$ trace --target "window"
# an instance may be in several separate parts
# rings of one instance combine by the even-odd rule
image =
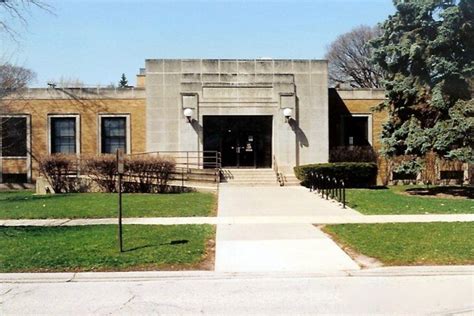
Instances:
[[[371,115],[353,115],[344,117],[344,124],[343,122],[344,130],[344,145],[349,146],[370,146],[372,142],[371,127]]]
[[[77,138],[76,125],[77,117],[51,117],[50,120],[50,152],[53,153],[73,154],[77,153]]]
[[[101,119],[101,153],[115,153],[119,149],[123,149],[124,152],[127,152],[127,117],[121,116],[102,116]]]
[[[6,157],[27,157],[27,117],[16,117],[12,116],[10,117],[1,117],[1,135],[2,145],[1,156]]]

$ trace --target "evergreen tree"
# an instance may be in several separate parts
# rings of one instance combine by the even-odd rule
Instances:
[[[119,82],[119,88],[126,88],[128,85],[128,81],[124,73],[123,73]]]
[[[472,98],[472,89],[470,85],[474,72],[474,0],[393,0],[397,11],[381,25],[383,34],[373,41],[373,60],[386,72],[385,85],[388,100],[381,106],[389,110],[389,121],[383,126],[382,141],[383,146],[382,153],[388,156],[413,155],[420,157],[431,151],[442,157],[451,158],[467,162],[474,162],[474,104]]]

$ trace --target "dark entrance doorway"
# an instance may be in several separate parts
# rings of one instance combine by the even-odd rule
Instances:
[[[255,168],[270,168],[272,164],[272,116],[203,116],[203,144],[204,150],[213,150],[222,152],[222,167]]]

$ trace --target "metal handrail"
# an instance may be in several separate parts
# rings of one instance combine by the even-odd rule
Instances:
[[[193,174],[192,169],[203,169],[214,170],[213,180],[216,184],[218,191],[221,178],[222,157],[220,152],[216,151],[156,151],[152,152],[141,152],[124,155],[129,157],[146,156],[152,155],[165,157],[167,156],[175,160],[175,170],[173,171],[170,180],[180,181],[183,188],[186,181],[190,181],[190,175]],[[79,156],[77,158],[75,170],[71,170],[71,176],[81,176],[81,162],[83,157]],[[131,173],[128,172],[124,175],[130,177],[136,176]]]
[[[131,154],[128,156],[154,155],[171,156],[175,161],[177,168],[181,168],[181,181],[183,187],[185,182],[189,178],[189,174],[191,174],[191,168],[200,169],[214,169],[214,180],[219,190],[219,184],[221,179],[222,159],[221,152],[217,151],[209,151],[206,150],[202,151],[159,151],[136,153]],[[178,162],[179,159],[185,160],[185,162]]]
[[[222,159],[220,151],[153,151],[151,152],[142,152],[129,154],[128,156],[153,155],[170,156],[176,160],[179,159],[186,159],[186,163],[176,161],[176,165],[185,165],[186,167],[197,166],[197,167],[222,169]]]
[[[339,179],[335,177],[325,176],[321,174],[314,171],[310,171],[308,177],[310,192],[316,192],[320,195],[327,200],[332,199],[337,201],[342,204],[342,208],[346,208],[346,188],[345,183],[343,179]]]
[[[279,170],[279,168],[277,162],[276,157],[277,156],[273,155],[273,170],[274,170],[276,174],[277,182],[278,182],[280,186],[284,186],[284,180],[283,175]]]

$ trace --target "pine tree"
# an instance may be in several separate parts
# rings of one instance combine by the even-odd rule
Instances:
[[[128,81],[124,73],[123,73],[119,82],[119,88],[126,88],[128,85]]]
[[[374,61],[386,72],[385,85],[388,100],[381,106],[389,111],[389,121],[383,126],[382,140],[383,148],[381,152],[387,156],[410,155],[421,157],[431,151],[442,157],[456,159],[467,162],[474,162],[474,103],[471,96],[472,90],[469,83],[474,74],[474,0],[394,0],[396,12],[381,25],[383,34],[372,42]]]

